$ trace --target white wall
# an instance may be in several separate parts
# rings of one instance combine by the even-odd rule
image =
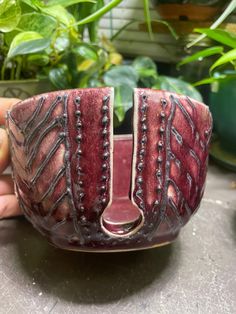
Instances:
[[[147,32],[141,31],[140,32],[139,23],[130,25],[125,31],[124,30],[114,42],[115,46],[119,51],[127,56],[144,55],[150,56],[156,60],[170,63],[178,61],[183,55],[183,50],[179,42],[174,39],[167,31],[165,34],[161,33],[154,34],[154,40],[151,41]],[[144,21],[143,6],[143,0],[123,0],[120,5],[104,16],[100,23],[100,32],[109,38],[121,28],[133,19],[140,20],[140,24]],[[154,19],[158,19],[158,14],[152,7],[151,12],[151,17]],[[236,23],[236,12],[228,20],[228,22]],[[235,29],[233,24],[231,24],[232,30]],[[111,0],[105,0],[105,2],[109,2]]]
[[[119,36],[114,42],[117,49],[122,53],[126,55],[147,55],[159,61],[170,62],[176,61],[177,51],[179,48],[175,39],[169,34],[154,34],[154,40],[151,41],[147,32],[140,31],[139,26],[139,22],[131,25],[119,35]],[[142,0],[123,0],[120,5],[104,16],[100,23],[100,33],[109,38],[117,32],[122,27],[132,20],[139,20],[141,24],[145,21],[144,16]],[[154,19],[158,19],[158,13],[153,9],[151,9],[151,17]],[[109,0],[105,1],[109,3]]]

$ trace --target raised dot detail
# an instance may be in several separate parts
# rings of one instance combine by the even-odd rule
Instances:
[[[107,112],[109,109],[110,108],[106,105],[105,104],[102,108],[103,113]]]
[[[104,116],[102,120],[102,124],[104,125],[108,123],[109,119],[108,116]]]
[[[75,113],[76,116],[79,117],[81,116],[81,111],[80,110],[76,110]]]
[[[137,180],[138,183],[142,184],[143,183],[143,179],[140,175]]]

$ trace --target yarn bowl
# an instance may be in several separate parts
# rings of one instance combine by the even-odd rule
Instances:
[[[7,114],[7,126],[11,149],[13,177],[15,184],[15,191],[20,205],[26,217],[40,233],[44,235],[54,246],[69,250],[93,252],[127,251],[150,248],[167,244],[175,240],[180,230],[198,209],[204,190],[208,158],[208,150],[212,127],[212,118],[207,106],[186,96],[159,90],[134,89],[133,122],[133,134],[121,135],[113,135],[113,116],[114,94],[113,88],[105,87],[57,91],[38,95],[20,102],[13,106]]]

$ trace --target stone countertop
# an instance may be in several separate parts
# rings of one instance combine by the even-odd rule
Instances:
[[[4,220],[0,222],[0,313],[14,313],[18,314],[37,313],[97,313],[134,314],[138,313],[156,314],[163,313],[172,314],[199,313],[230,314],[236,312],[236,190],[233,186],[236,179],[236,174],[223,170],[212,163],[209,168],[206,191],[199,211],[187,226],[182,231],[178,240],[169,246],[143,251],[123,253],[98,254],[92,253],[79,253],[63,251],[50,246],[44,238],[36,232],[30,224],[23,218]]]

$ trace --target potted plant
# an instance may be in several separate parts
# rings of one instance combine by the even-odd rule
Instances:
[[[182,60],[179,64],[179,66],[193,62],[199,63],[206,58],[211,58],[211,65],[209,70],[210,76],[195,83],[194,85],[198,86],[206,84],[210,84],[211,88],[209,99],[209,105],[213,116],[214,124],[214,136],[211,147],[211,156],[218,162],[231,169],[236,170],[236,134],[235,125],[236,109],[235,105],[236,101],[236,94],[235,90],[236,78],[236,34],[231,32],[220,29],[213,30],[211,29],[197,29],[197,31],[217,42],[217,45],[200,51]]]
[[[123,0],[114,0],[105,5],[103,0],[84,0],[58,1],[50,0],[46,1],[40,0],[35,0],[31,1],[27,0],[2,0],[0,10],[0,35],[1,49],[0,66],[1,71],[0,92],[0,96],[24,98],[52,89],[48,81],[48,77],[52,77],[52,84],[56,79],[53,75],[53,69],[60,67],[62,69],[68,59],[71,55],[76,56],[77,67],[72,70],[79,72],[79,66],[84,69],[103,53],[97,44],[97,30],[96,32],[97,22],[100,17],[122,1]],[[86,45],[83,40],[83,31],[88,27],[89,35],[89,40]],[[103,54],[103,60],[108,57]]]
[[[176,20],[207,21],[211,21],[217,15],[222,11],[229,1],[223,0],[210,0],[206,1],[202,0],[161,0],[153,0],[152,2],[157,9],[159,13],[164,19],[171,20]]]
[[[124,60],[119,58],[119,54],[114,52],[114,56],[113,64],[109,63],[104,66],[109,68],[100,67],[100,71],[95,71],[89,76],[85,76],[79,85],[79,87],[100,87],[111,86],[115,88],[114,115],[114,125],[116,134],[128,134],[132,133],[131,127],[133,99],[133,91],[135,87],[146,88],[161,89],[181,94],[187,95],[199,101],[202,101],[201,94],[190,84],[178,78],[161,75],[158,71],[156,63],[151,58],[144,56],[139,56],[132,60]],[[51,74],[53,81],[54,79],[58,89],[65,89],[72,84],[73,79],[69,81],[64,78],[68,76],[69,71],[63,67],[64,68],[54,69]],[[110,42],[108,50],[113,51],[112,44]],[[105,45],[109,45],[107,41]]]
[[[192,0],[183,1],[175,0],[166,1],[158,0],[152,0],[153,3],[161,17],[171,24],[179,37],[178,42],[179,51],[176,54],[176,59],[180,60],[186,56],[186,49],[192,47],[192,54],[203,48],[211,46],[212,42],[209,38],[199,40],[199,36],[194,31],[195,28],[205,28],[216,29],[221,23],[223,28],[234,31],[234,23],[229,21],[226,24],[222,24],[229,15],[235,10],[236,4],[234,0],[228,1],[214,0],[210,1]],[[156,32],[166,33],[166,28],[154,24],[152,29]]]
[[[159,76],[155,63],[151,59],[144,57],[138,58],[132,62],[123,62],[122,56],[116,51],[112,43],[107,38],[98,38],[98,22],[100,17],[123,0],[114,0],[105,5],[103,0],[61,0],[59,6],[55,0],[42,1],[44,0],[31,1],[27,0],[11,1],[4,0],[0,13],[2,17],[0,25],[2,43],[1,48],[1,78],[0,91],[2,96],[24,98],[53,89],[63,89],[106,86],[114,86],[116,90],[115,113],[115,126],[120,127],[117,132],[124,132],[122,123],[132,104],[132,95],[134,87],[162,88],[176,92],[184,93],[199,99],[201,95],[189,85],[176,79]],[[151,29],[148,2],[144,0],[144,14],[151,35]],[[86,29],[89,36],[85,42]]]

